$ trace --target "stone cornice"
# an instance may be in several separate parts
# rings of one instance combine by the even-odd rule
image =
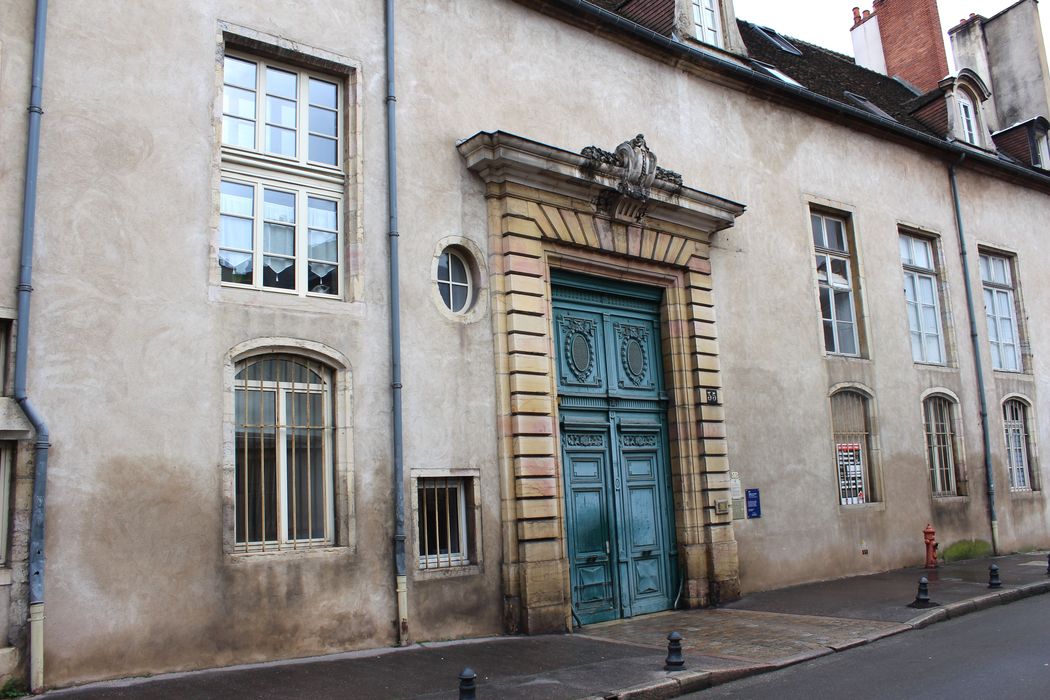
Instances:
[[[458,143],[457,147],[468,169],[476,173],[488,184],[512,182],[561,195],[574,197],[592,203],[597,214],[625,222],[659,226],[659,220],[696,230],[698,239],[705,239],[712,233],[732,226],[745,209],[744,205],[682,185],[669,173],[661,169],[648,187],[647,197],[640,199],[624,194],[622,185],[629,176],[627,167],[544,144],[501,131],[478,133]]]

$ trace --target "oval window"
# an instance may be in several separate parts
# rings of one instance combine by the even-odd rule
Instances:
[[[461,313],[466,311],[470,304],[472,292],[471,276],[468,264],[461,254],[450,248],[446,248],[441,254],[438,262],[437,277],[437,284],[443,303],[454,313]]]

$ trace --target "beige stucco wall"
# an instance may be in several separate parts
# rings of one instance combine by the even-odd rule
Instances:
[[[46,670],[48,684],[388,645],[396,641],[393,587],[382,5],[378,3],[114,3],[98,1],[53,5],[49,24],[30,390],[52,428],[52,463],[48,486]],[[406,470],[470,468],[480,472],[483,566],[471,576],[410,582],[411,636],[421,640],[494,633],[501,629],[500,526],[492,324],[486,311],[459,322],[441,313],[431,280],[432,260],[445,236],[464,236],[477,250],[484,280],[487,227],[483,184],[464,168],[454,143],[479,131],[500,129],[574,151],[593,144],[609,148],[641,131],[664,166],[680,172],[688,185],[749,205],[734,229],[715,235],[712,250],[730,467],[763,493],[763,519],[736,522],[742,586],[749,590],[916,563],[922,556],[921,528],[933,521],[941,541],[988,536],[973,369],[946,166],[929,156],[694,77],[603,38],[506,1],[423,0],[398,4],[398,91]],[[291,303],[272,294],[229,294],[213,285],[218,159],[216,116],[217,23],[222,20],[339,54],[360,64],[363,245],[358,255],[361,296],[345,302],[320,299]],[[271,335],[327,344],[349,358],[352,382],[353,485],[356,549],[238,559],[222,552],[223,362],[231,347]],[[1017,252],[1035,370],[1032,391],[1041,447],[1050,449],[1045,371],[1047,290],[1038,288],[1039,223],[1050,214],[1047,195],[965,172],[959,177],[972,256],[978,241]],[[807,208],[814,201],[854,217],[870,360],[825,359],[822,349]],[[938,234],[951,314],[952,366],[919,370],[910,359],[896,235],[900,223]],[[862,382],[875,394],[885,502],[847,510],[837,504],[827,394],[841,381]],[[20,196],[21,145],[31,10],[9,2],[0,13],[0,136],[4,138],[0,217],[5,250],[15,250]],[[962,400],[970,497],[945,506],[930,502],[919,396],[935,385],[953,390]],[[997,377],[988,392],[1004,548],[1046,544],[1050,538],[1043,495],[1008,495],[996,408],[1007,377]],[[11,293],[16,268],[6,254],[0,262],[0,295]]]

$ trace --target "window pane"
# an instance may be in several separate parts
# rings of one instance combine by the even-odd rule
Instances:
[[[316,198],[317,197],[308,197],[308,225],[313,228],[321,228],[335,230],[338,228],[337,219],[337,203],[334,201]]]
[[[296,154],[296,143],[295,131],[283,128],[271,126],[266,126],[266,151],[274,154],[294,157]]]
[[[825,223],[827,230],[827,247],[834,250],[842,251],[846,251],[846,247],[843,226],[841,221],[834,219],[826,218]]]
[[[249,119],[255,119],[256,96],[254,91],[245,90],[240,88],[233,87],[226,85],[223,91],[223,112],[232,115]]]
[[[927,240],[913,239],[914,259],[914,265],[928,269],[933,269],[930,243]]]
[[[828,279],[828,258],[824,255],[816,255],[816,266],[818,281],[827,283]]]
[[[446,281],[450,279],[449,266],[449,252],[445,252],[440,255],[438,266],[438,272],[437,274],[438,280],[444,280]]]
[[[337,141],[333,139],[321,136],[309,135],[309,160],[330,165],[335,165],[338,163],[337,156]]]
[[[251,62],[229,56],[225,56],[224,61],[224,82],[228,84],[254,90],[256,87],[256,64]]]
[[[831,290],[825,287],[819,289],[819,298],[820,300],[822,319],[832,319],[831,306]]]
[[[252,284],[253,260],[252,254],[225,250],[220,250],[218,258],[221,271],[221,278],[223,282],[229,282],[241,284]]]
[[[293,259],[267,256],[263,260],[263,284],[268,287],[284,289],[295,289],[295,267]]]
[[[297,92],[296,87],[297,77],[295,74],[273,68],[267,68],[266,73],[266,90],[267,94],[278,96],[293,100],[297,99]]]
[[[993,280],[994,281],[1001,284],[1009,284],[1010,282],[1008,270],[1005,258],[999,257],[991,257]]]
[[[444,283],[439,283],[438,286],[439,292],[445,306],[451,309],[452,307],[451,292],[450,285],[446,282]]]
[[[275,224],[267,223],[264,226],[264,252],[290,256],[294,256],[295,252],[295,231],[293,227]]]
[[[850,284],[848,266],[848,261],[840,258],[831,258],[831,283],[834,285],[848,287]]]
[[[464,309],[466,305],[468,296],[468,291],[467,287],[456,285],[452,285],[452,302],[451,311],[458,312]]]
[[[311,104],[318,105],[335,109],[337,106],[337,88],[336,84],[312,78],[309,81],[309,101]]]
[[[901,235],[899,237],[899,247],[902,263],[906,265],[910,265],[913,264],[913,256],[911,250],[912,239],[909,236]]]
[[[920,319],[920,314],[918,305],[914,303],[908,303],[907,308],[909,325],[909,329],[913,332],[919,333],[922,329]]]
[[[811,215],[811,224],[813,240],[816,247],[822,248],[827,246],[826,245],[823,232],[821,216],[815,215]]]
[[[941,353],[939,336],[935,335],[925,335],[926,359],[927,362],[936,363],[944,362]]]
[[[320,260],[334,263],[338,263],[338,238],[337,234],[324,231],[309,230],[309,259]]]
[[[924,347],[922,334],[918,332],[914,331],[909,333],[912,351],[913,361],[922,362],[926,360],[926,358],[923,352]]]
[[[847,291],[834,292],[835,310],[835,320],[852,322],[854,320],[852,304],[852,293]]]
[[[275,541],[277,537],[278,500],[277,494],[275,396],[273,391],[255,391],[242,389],[235,392],[235,410],[237,425],[235,438],[237,542]]]
[[[252,220],[223,215],[220,221],[220,245],[229,248],[236,248],[248,251],[252,250],[253,235]]]
[[[991,281],[988,257],[987,255],[981,255],[979,258],[979,265],[982,281]]]
[[[337,126],[337,112],[322,108],[311,106],[309,110],[309,130],[316,133],[335,137]]]
[[[462,284],[466,284],[468,280],[466,268],[461,258],[457,255],[450,255],[451,267],[451,281]]]
[[[281,191],[266,189],[264,192],[264,201],[263,216],[265,220],[295,224],[295,194]]]
[[[845,354],[857,354],[857,349],[853,334],[853,324],[841,322],[837,324],[838,330],[839,352]]]
[[[267,96],[267,123],[294,129],[296,125],[296,103],[282,98]]]
[[[249,218],[253,216],[253,206],[254,190],[253,186],[226,181],[222,181],[220,191],[220,212],[227,214],[231,214]]]
[[[249,121],[228,116],[224,116],[222,122],[222,140],[224,144],[240,148],[255,149],[255,122]]]
[[[836,352],[837,350],[835,343],[834,332],[834,323],[828,319],[823,322],[823,332],[824,336],[825,350],[829,352]]]
[[[922,306],[922,316],[923,330],[928,334],[938,334],[938,321],[935,309],[929,306]]]
[[[924,304],[932,306],[936,303],[936,297],[935,286],[933,278],[928,276],[923,275],[918,277],[919,298]]]
[[[334,295],[339,293],[338,282],[338,269],[337,265],[333,264],[314,262],[310,262],[308,266],[309,273],[308,278],[308,290],[315,293],[332,294]]]

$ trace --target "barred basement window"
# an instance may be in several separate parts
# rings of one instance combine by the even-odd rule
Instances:
[[[238,365],[235,380],[235,449],[236,471],[235,484],[236,552],[265,551],[329,545],[334,543],[333,492],[333,429],[331,385],[331,371],[320,363],[301,357],[281,355],[255,357]]]
[[[951,496],[957,494],[956,483],[956,473],[955,438],[952,416],[953,412],[952,401],[942,396],[932,396],[923,401],[927,454],[931,477],[931,485],[934,496]]]
[[[417,483],[417,508],[418,512],[417,535],[419,546],[419,565],[421,569],[433,569],[467,565],[471,563],[472,529],[472,519],[467,513],[473,510],[471,487],[471,480],[466,478],[418,478]]]
[[[845,390],[831,396],[831,405],[836,467],[841,505],[861,504],[875,500],[872,483],[869,405],[867,397],[857,391]]]

